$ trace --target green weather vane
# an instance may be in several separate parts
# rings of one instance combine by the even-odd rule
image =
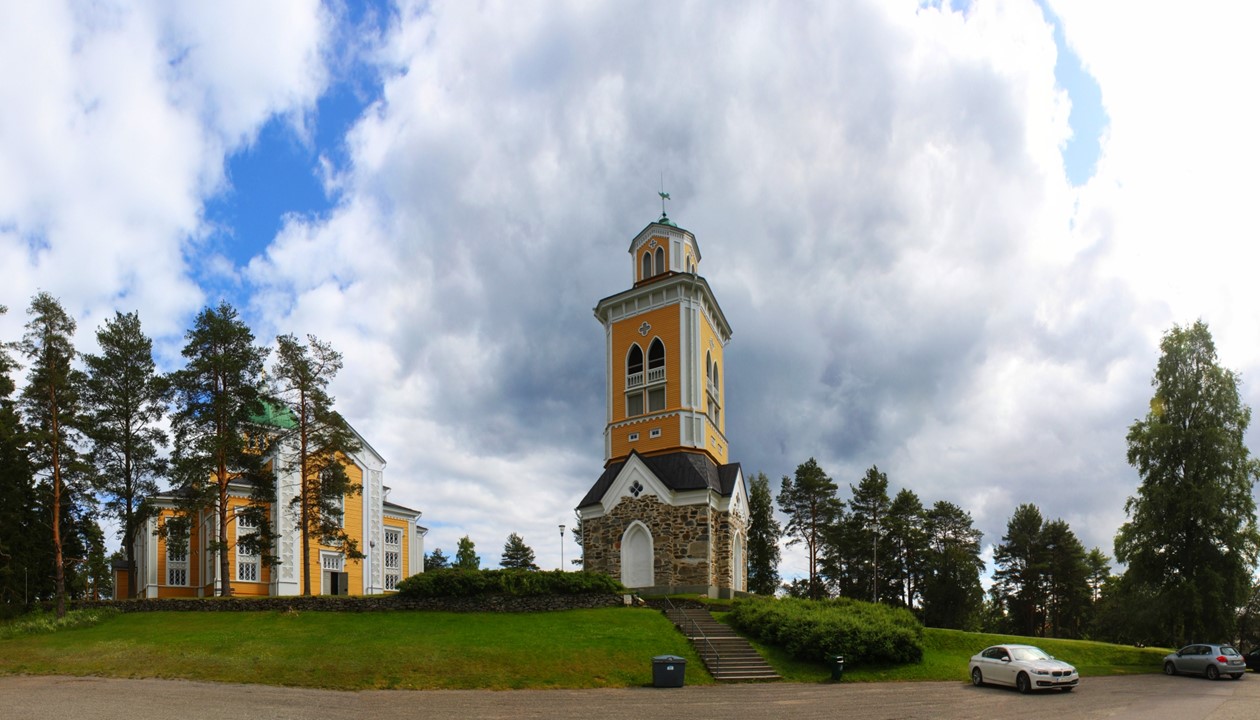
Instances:
[[[661,197],[662,203],[662,218],[666,218],[667,216],[665,205],[665,201],[671,199],[670,194],[664,191],[663,186],[663,174],[662,172],[661,186],[661,190],[657,193]]]

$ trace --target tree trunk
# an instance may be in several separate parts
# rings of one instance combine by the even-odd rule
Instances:
[[[60,529],[60,510],[62,481],[60,467],[59,428],[55,385],[50,384],[49,391],[51,418],[52,445],[51,450],[53,482],[53,512],[52,523],[55,571],[56,616],[59,620],[65,616],[65,578],[62,543]]]
[[[220,468],[218,517],[219,523],[218,534],[220,550],[219,566],[220,570],[220,595],[227,598],[231,595],[230,570],[230,561],[227,528],[228,516],[228,482],[226,468]]]

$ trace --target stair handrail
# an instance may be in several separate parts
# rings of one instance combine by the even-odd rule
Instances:
[[[709,668],[711,673],[721,673],[721,658],[715,647],[710,641],[707,635],[694,618],[687,616],[682,616],[689,621],[706,645],[713,660],[712,667]],[[665,599],[671,611],[673,611],[676,618],[681,609],[676,607],[667,594]],[[682,629],[681,624],[675,621],[676,626]]]

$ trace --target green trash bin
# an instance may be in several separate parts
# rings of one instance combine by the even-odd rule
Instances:
[[[831,671],[831,681],[841,681],[844,669],[844,657],[841,655],[828,656],[828,660]]]
[[[662,655],[653,657],[653,687],[683,687],[684,679],[686,660],[682,657],[670,655]]]

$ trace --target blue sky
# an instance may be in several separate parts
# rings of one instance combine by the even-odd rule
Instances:
[[[699,238],[705,274],[735,332],[726,354],[728,442],[747,473],[781,477],[812,456],[844,487],[877,464],[894,486],[966,507],[992,545],[1017,505],[1030,501],[1107,553],[1137,479],[1124,460],[1126,427],[1146,410],[1160,335],[1174,324],[1207,320],[1225,365],[1241,372],[1246,402],[1260,401],[1260,291],[1255,290],[1258,94],[1248,69],[1260,66],[1260,52],[1247,33],[1260,11],[1226,4],[1124,9],[1085,0],[803,3],[770,7],[758,2],[637,3],[289,2],[107,2],[8,4],[0,12],[0,64],[28,70],[0,76],[0,218],[1,339],[17,338],[28,299],[40,288],[57,295],[80,322],[79,349],[91,352],[92,330],[116,310],[138,310],[167,370],[177,366],[183,334],[198,309],[223,297],[239,306],[262,343],[280,333],[315,334],[344,352],[346,364],[334,387],[340,409],[387,460],[391,499],[423,510],[431,548],[470,535],[490,565],[510,532],[521,532],[545,566],[559,563],[557,528],[602,470],[604,356],[594,303],[629,286],[628,241],[658,215],[661,175],[671,195],[669,216]],[[794,550],[782,568],[791,577],[804,569]]]

